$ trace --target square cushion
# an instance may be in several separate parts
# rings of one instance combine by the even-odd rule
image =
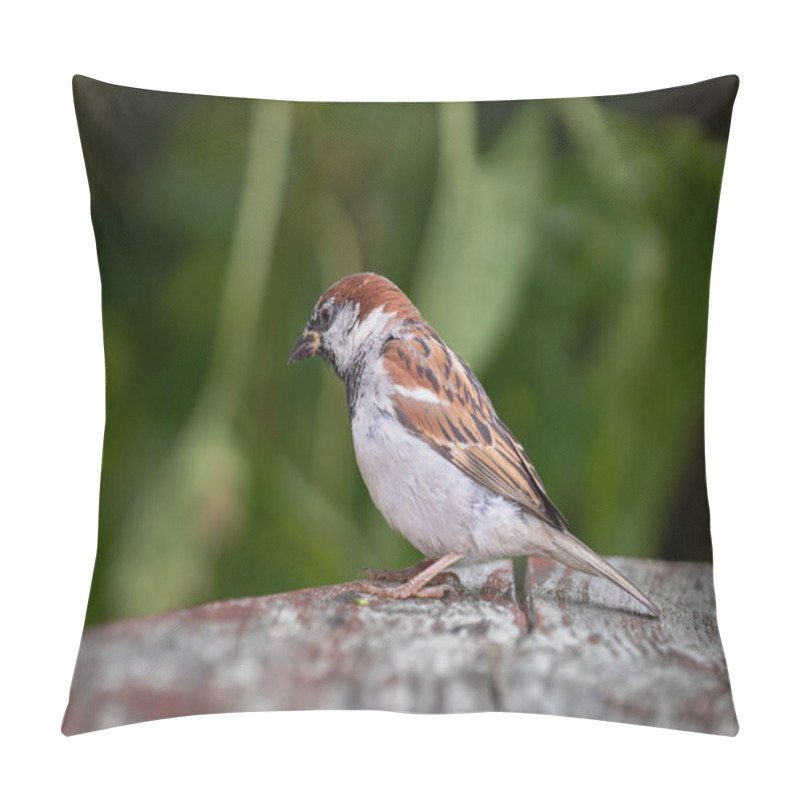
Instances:
[[[73,733],[161,717],[221,711],[290,708],[381,708],[404,711],[516,710],[573,715],[732,734],[737,726],[715,613],[703,432],[703,395],[709,283],[718,203],[737,78],[730,76],[660,91],[610,97],[467,103],[297,103],[176,94],[115,86],[76,75],[73,90],[89,185],[102,289],[107,398],[97,553],[84,636],[63,731]],[[345,391],[333,373],[307,364],[289,369],[285,361],[318,296],[338,278],[368,269],[394,280],[480,379],[498,413],[524,446],[573,532],[657,598],[663,616],[631,630],[626,621],[634,612],[597,581],[535,558],[513,571],[510,561],[456,569],[461,594],[453,600],[368,600],[346,587],[361,567],[404,567],[421,556],[380,517],[363,483],[353,456]],[[486,689],[487,652],[502,644],[503,702]],[[643,651],[622,657],[611,643],[621,636]]]

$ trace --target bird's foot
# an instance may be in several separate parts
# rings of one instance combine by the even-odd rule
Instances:
[[[364,575],[370,581],[376,583],[401,583],[406,582],[416,577],[421,572],[429,567],[434,563],[435,559],[423,559],[423,560],[411,566],[402,569],[376,570],[368,568],[364,568],[359,571],[359,575]]]
[[[393,570],[377,570],[365,568],[359,571],[359,575],[364,575],[366,580],[374,584],[395,583],[405,583],[415,578],[422,572],[430,567],[435,563],[436,559],[425,559],[415,564],[405,568]],[[457,573],[446,571],[435,575],[429,579],[428,584],[433,585],[450,584],[459,590],[463,588]]]
[[[449,593],[458,593],[460,587],[453,586],[446,579],[442,580],[437,575],[437,579],[432,580],[429,584],[415,588],[410,581],[397,586],[391,586],[383,584],[372,583],[368,581],[357,581],[350,584],[351,588],[357,592],[396,599],[407,599],[412,597],[440,599]],[[442,578],[449,573],[442,573]]]
[[[366,581],[356,581],[351,585],[357,591],[398,599],[405,599],[410,597],[441,598],[448,592],[455,592],[461,589],[461,583],[456,575],[442,571],[461,558],[461,554],[451,553],[436,559],[427,559],[404,570],[366,571],[373,581],[405,581],[398,586],[388,586],[381,583]],[[457,586],[450,584],[450,578],[455,579]]]

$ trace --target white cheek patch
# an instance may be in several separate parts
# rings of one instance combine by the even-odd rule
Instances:
[[[449,405],[449,401],[442,398],[426,387],[418,387],[410,388],[400,385],[396,385],[394,389],[396,394],[416,400],[429,403],[443,405]]]
[[[389,321],[396,316],[396,312],[385,312],[385,305],[372,310],[361,322],[358,328],[357,343],[360,345],[372,338],[383,331]],[[356,314],[359,307],[356,304]]]
[[[395,316],[394,312],[386,314],[381,306],[373,310],[361,321],[354,324],[351,330],[350,336],[346,337],[347,360],[349,364],[358,353],[365,353],[379,346],[383,340],[383,331],[390,319]],[[355,304],[353,314],[355,318],[358,314],[359,305]]]
[[[384,331],[388,323],[396,316],[396,312],[385,312],[384,306],[374,309],[359,322],[359,303],[348,302],[341,309],[326,335],[326,340],[333,353],[338,373],[340,376],[348,372],[353,364],[371,359],[371,353],[376,355],[385,338]]]

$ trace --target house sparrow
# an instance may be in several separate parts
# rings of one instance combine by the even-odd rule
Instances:
[[[399,288],[383,276],[361,272],[338,281],[321,296],[290,355],[289,364],[319,354],[345,383],[356,459],[372,500],[390,525],[429,558],[401,574],[409,579],[397,587],[360,581],[359,590],[396,598],[442,596],[446,586],[436,585],[437,576],[453,563],[478,563],[503,557],[541,555],[585,573],[608,578],[658,616],[658,608],[631,582],[567,530],[565,518],[547,496],[539,476],[519,442],[498,417],[485,391],[466,363],[448,347]]]

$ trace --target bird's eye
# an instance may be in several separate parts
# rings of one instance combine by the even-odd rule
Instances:
[[[319,317],[322,327],[327,328],[331,323],[333,316],[332,311],[330,307],[326,306],[321,309]]]

